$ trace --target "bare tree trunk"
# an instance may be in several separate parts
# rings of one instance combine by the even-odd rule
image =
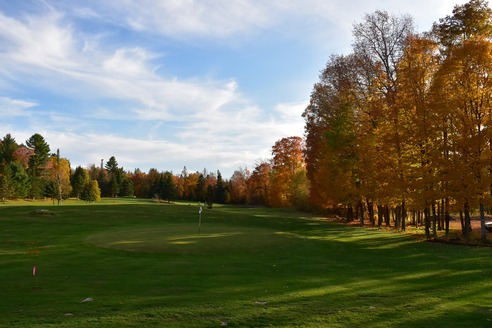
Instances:
[[[359,201],[359,213],[360,225],[363,226],[364,226],[364,208],[362,198]]]
[[[427,239],[430,239],[430,211],[428,206],[424,209],[424,213],[425,229],[425,234]]]
[[[467,239],[468,239],[471,231],[471,225],[469,208],[469,204],[467,201],[464,206],[464,225],[463,236]]]
[[[368,211],[368,213],[371,225],[373,228],[375,225],[374,209],[374,205],[373,202],[368,199],[366,199]]]
[[[437,221],[436,210],[436,205],[434,201],[432,204],[432,227],[433,237],[436,238],[437,238],[436,221]]]
[[[395,229],[396,227],[397,231],[400,231],[400,220],[401,216],[400,215],[401,209],[399,205],[395,207]]]
[[[401,231],[403,231],[403,233],[406,229],[406,213],[405,202],[403,199],[401,207]]]
[[[378,217],[378,227],[381,227],[382,225],[384,214],[383,216],[384,212],[383,214],[384,210],[384,207],[381,205],[377,205]]]
[[[480,214],[481,232],[481,237],[482,243],[484,243],[485,244],[487,240],[486,236],[485,221],[485,215],[484,206],[482,198],[480,200]]]
[[[388,205],[385,205],[384,215],[385,219],[385,224],[386,226],[390,226],[390,211]]]
[[[459,215],[460,213],[460,218],[461,228],[464,235],[465,228],[464,217],[463,209],[460,209]]]
[[[449,234],[450,215],[449,210],[449,198],[446,197],[445,202],[445,233],[447,237]]]
[[[443,229],[443,219],[444,215],[443,206],[443,200],[437,202],[437,219],[438,217],[437,224],[437,229],[438,231],[442,231]]]
[[[347,221],[349,222],[353,221],[353,208],[351,204],[348,204],[347,207],[347,215],[346,213]]]

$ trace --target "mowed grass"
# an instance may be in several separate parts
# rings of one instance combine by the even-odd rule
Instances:
[[[198,230],[198,206],[185,204],[159,204],[143,200],[105,200],[99,205],[70,201],[59,207],[49,203],[20,203],[0,205],[0,327],[339,327],[492,327],[492,249],[427,243],[399,234],[339,225],[314,216],[289,210],[216,206],[211,210],[203,208],[201,230]],[[34,215],[34,209],[49,209],[54,215]],[[36,276],[31,275],[34,264],[38,270]]]

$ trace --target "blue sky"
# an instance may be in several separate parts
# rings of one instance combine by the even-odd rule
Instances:
[[[467,1],[427,0],[396,1],[392,0],[239,0],[235,1],[195,0],[84,0],[0,0],[0,138],[9,132],[21,144],[36,132],[42,134],[55,152],[58,147],[62,156],[70,159],[72,166],[97,164],[113,155],[126,170],[155,168],[179,173],[185,165],[189,171],[218,170],[227,178],[239,167],[253,168],[255,161],[270,157],[271,146],[282,137],[303,135],[304,122],[301,115],[308,102],[312,87],[330,55],[351,52],[352,24],[362,21],[364,14],[380,9],[396,14],[408,14],[413,17],[419,31],[428,31],[434,21],[451,13],[455,4],[462,4]]]

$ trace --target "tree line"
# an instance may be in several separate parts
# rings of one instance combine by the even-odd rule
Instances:
[[[305,125],[307,177],[310,183],[310,203],[317,209],[340,208],[349,219],[363,220],[368,216],[373,225],[380,225],[389,220],[392,211],[398,229],[404,230],[407,222],[423,221],[427,237],[436,236],[436,229],[449,229],[450,212],[459,213],[465,238],[471,230],[470,213],[473,209],[479,209],[481,221],[481,237],[485,241],[485,208],[491,205],[492,168],[492,11],[485,0],[472,0],[465,4],[455,6],[451,14],[434,23],[432,29],[424,33],[416,33],[412,17],[405,15],[394,16],[382,10],[367,14],[361,22],[353,25],[353,51],[347,55],[332,55],[321,72],[319,81],[314,85],[309,104],[304,113]]]
[[[160,201],[188,200],[206,203],[210,206],[214,203],[247,205],[294,206],[305,209],[308,205],[308,191],[302,144],[302,139],[298,137],[284,138],[276,142],[272,149],[272,159],[258,161],[252,172],[246,168],[238,168],[229,179],[224,179],[220,171],[210,173],[205,169],[201,172],[188,172],[186,165],[179,175],[169,171],[159,171],[153,168],[146,172],[136,169],[132,172],[121,167],[113,155],[107,162],[101,161],[100,165],[92,164],[87,167],[78,166],[72,169],[69,159],[61,157],[59,151],[52,153],[49,145],[43,136],[36,133],[25,142],[20,144],[8,133],[0,141],[0,199],[4,201],[9,199],[24,198],[38,199],[49,198],[60,203],[65,199],[73,197],[89,202],[97,202],[102,197],[128,197],[151,198]]]

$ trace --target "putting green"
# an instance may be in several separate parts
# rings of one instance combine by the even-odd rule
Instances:
[[[197,226],[168,226],[164,227],[131,229],[107,231],[90,236],[88,240],[99,247],[138,252],[147,252],[154,253],[159,252],[185,254],[219,254],[239,252],[254,252],[267,247],[281,247],[293,242],[295,238],[276,231],[258,228],[253,228],[219,225],[203,227],[199,233]]]

